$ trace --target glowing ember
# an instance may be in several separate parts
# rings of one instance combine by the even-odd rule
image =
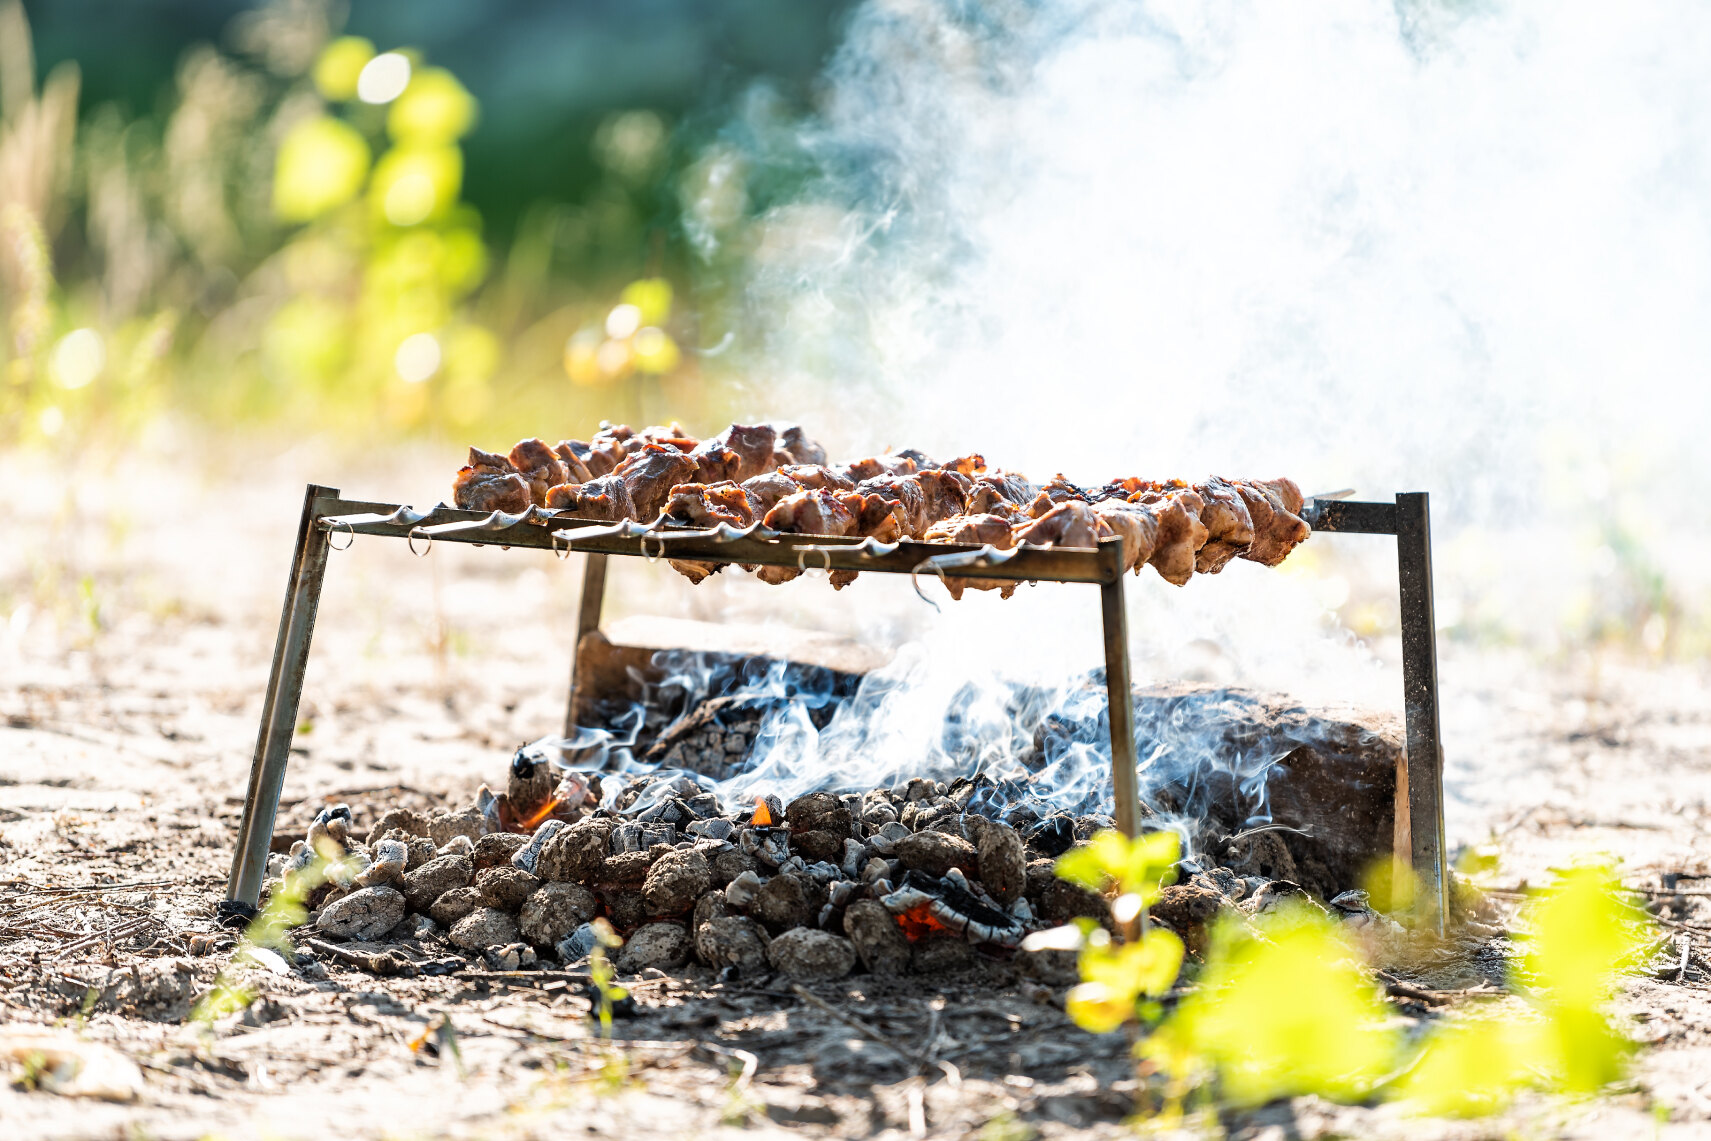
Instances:
[[[931,903],[920,903],[894,916],[909,941],[914,942],[933,934],[954,933],[952,929],[933,915]]]
[[[771,826],[776,824],[764,797],[757,797],[755,810],[750,822],[751,826]]]
[[[537,812],[519,822],[518,829],[523,832],[532,832],[555,812],[564,802],[555,795],[547,801]]]

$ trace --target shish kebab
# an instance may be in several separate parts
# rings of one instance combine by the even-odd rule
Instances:
[[[825,450],[794,425],[733,425],[715,437],[697,441],[675,424],[640,429],[604,424],[589,441],[565,440],[552,447],[536,437],[520,441],[506,456],[471,448],[469,462],[454,478],[454,503],[465,510],[519,513],[534,505],[594,520],[767,527],[781,533],[989,545],[999,550],[1025,546],[1094,547],[1102,538],[1121,538],[1126,570],[1150,565],[1168,582],[1181,587],[1196,573],[1216,574],[1235,557],[1274,567],[1310,534],[1298,485],[1286,478],[1149,481],[1131,477],[1089,489],[1058,476],[1039,486],[1017,473],[989,468],[979,454],[940,462],[912,449],[838,465],[828,464]],[[968,588],[1014,592],[1014,582],[955,576],[946,582],[955,598]],[[670,559],[672,566],[698,584],[726,564]],[[795,567],[743,567],[769,583],[783,583],[803,573]],[[835,588],[853,581],[857,573],[837,570],[830,577]]]

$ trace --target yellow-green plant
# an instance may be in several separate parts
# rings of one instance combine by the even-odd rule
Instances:
[[[1088,845],[1061,856],[1055,868],[1057,876],[1109,897],[1113,924],[1122,938],[1114,939],[1108,930],[1089,921],[1032,935],[1024,945],[1031,949],[1078,949],[1081,980],[1067,995],[1066,1010],[1079,1026],[1097,1033],[1108,1033],[1133,1022],[1157,1019],[1156,997],[1167,992],[1180,970],[1185,950],[1175,933],[1145,927],[1145,909],[1156,900],[1163,881],[1171,876],[1180,854],[1180,838],[1172,832],[1151,833],[1131,839],[1113,830],[1096,834]]]
[[[1590,865],[1569,870],[1528,904],[1522,915],[1530,930],[1519,989],[1531,1009],[1524,1017],[1481,1017],[1442,1026],[1426,1039],[1416,1061],[1395,1085],[1394,1094],[1420,1113],[1471,1116],[1502,1110],[1522,1089],[1537,1088],[1584,1096],[1621,1077],[1634,1047],[1612,1028],[1603,1012],[1623,968],[1630,965],[1646,942],[1640,915],[1622,901],[1619,885],[1607,866]]]

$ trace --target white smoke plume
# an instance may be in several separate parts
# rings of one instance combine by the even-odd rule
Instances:
[[[811,120],[784,124],[755,100],[708,156],[724,196],[701,202],[703,249],[741,248],[747,275],[728,320],[732,365],[750,378],[738,415],[797,417],[845,456],[906,444],[944,455],[974,450],[1038,479],[1290,474],[1308,491],[1355,487],[1368,499],[1416,489],[1433,493],[1440,620],[1446,638],[1511,641],[1550,651],[1615,635],[1651,653],[1692,653],[1704,644],[1709,464],[1701,440],[1711,420],[1711,8],[1683,0],[1626,4],[1344,0],[1297,6],[1236,0],[1042,0],[1032,3],[872,0],[856,12]],[[1207,677],[1392,707],[1400,703],[1394,644],[1394,552],[1381,538],[1317,536],[1276,573],[1243,563],[1177,591],[1148,574],[1131,589],[1137,679]],[[916,604],[920,648],[879,735],[826,733],[771,759],[774,773],[850,772],[878,747],[890,765],[929,745],[953,681],[1012,662],[1067,682],[1070,660],[1098,663],[1094,603],[1045,586],[1009,602],[976,597],[932,619]],[[863,580],[831,605],[823,584],[799,582],[765,606],[842,613],[913,605],[904,585]],[[763,184],[785,156],[818,174],[746,225],[728,209],[734,179]],[[1453,777],[1476,742],[1445,679]],[[743,608],[747,594],[720,584],[701,598],[707,609]]]

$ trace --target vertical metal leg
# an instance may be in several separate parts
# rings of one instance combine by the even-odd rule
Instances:
[[[310,484],[306,491],[293,562],[284,603],[234,859],[228,883],[226,915],[238,916],[257,905],[296,722],[307,660],[329,548],[328,535],[316,526],[315,500],[319,497],[337,498],[339,490]]]
[[[1443,808],[1442,759],[1428,498],[1427,493],[1399,493],[1396,497],[1396,511],[1407,751],[1408,832],[1412,855],[1412,866],[1422,898],[1440,933],[1448,910]]]
[[[606,579],[608,555],[592,553],[585,555],[585,568],[579,604],[578,621],[575,643],[572,650],[571,677],[563,734],[568,737],[576,730],[577,690],[576,664],[584,636],[600,628]]]
[[[1132,694],[1124,589],[1119,543],[1112,543],[1102,548],[1115,554],[1110,580],[1100,586],[1108,698],[1108,716],[1111,738],[1112,775],[1115,807],[1114,814],[1118,829],[1130,838],[1138,834],[1140,821]]]

